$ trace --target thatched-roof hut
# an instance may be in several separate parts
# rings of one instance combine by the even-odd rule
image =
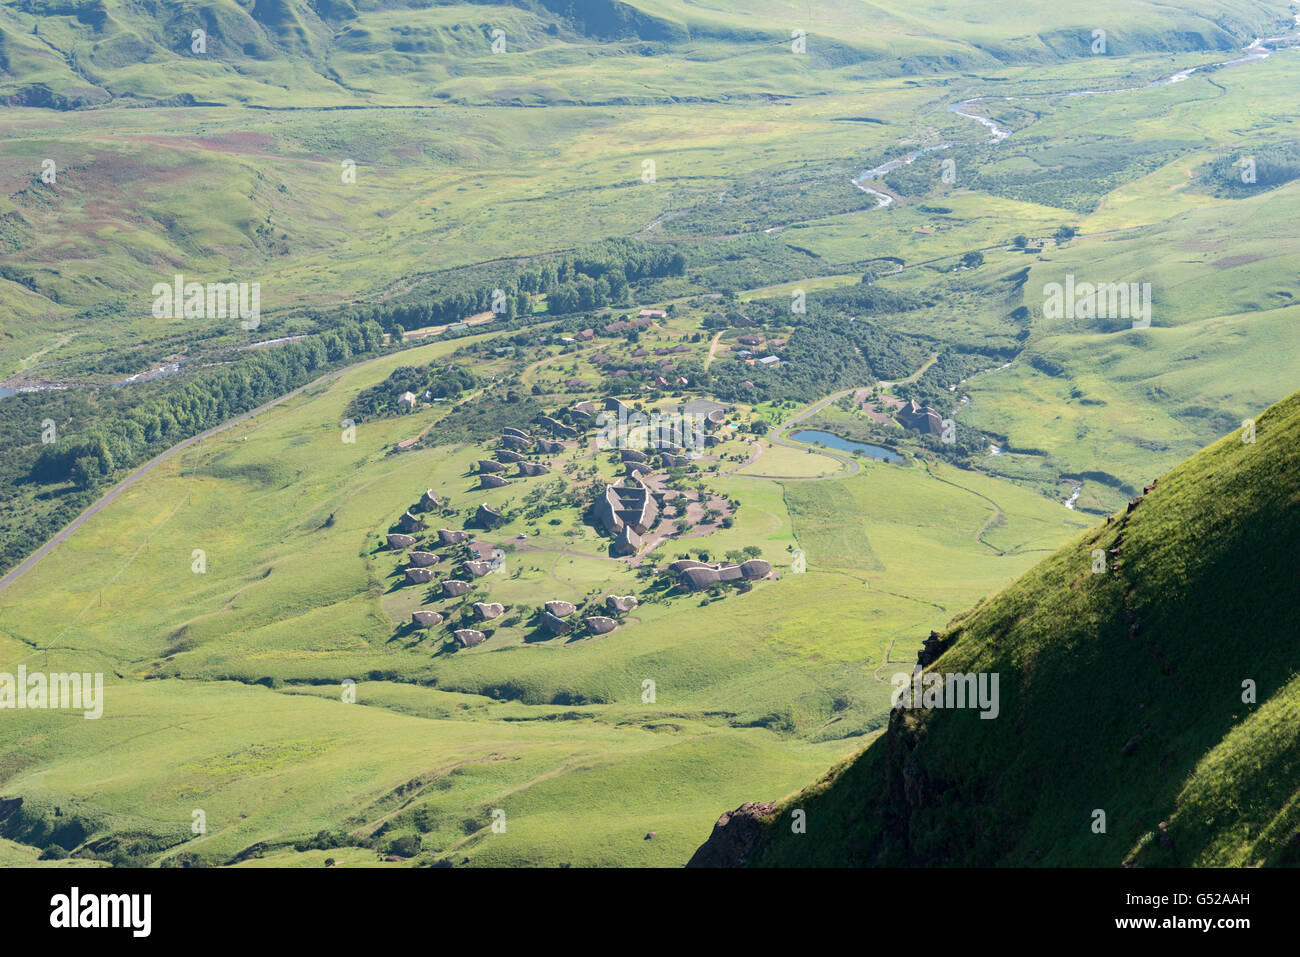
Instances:
[[[437,533],[440,543],[445,546],[459,544],[467,540],[471,537],[468,532],[457,530],[439,529]]]
[[[403,534],[389,534],[387,537],[387,544],[390,550],[399,550],[413,546],[416,541],[413,537]]]
[[[601,616],[594,616],[583,619],[589,631],[595,634],[605,634],[611,632],[618,626],[618,622],[612,618]]]
[[[505,516],[495,510],[486,504],[481,504],[477,510],[475,518],[477,523],[481,526],[488,529],[494,528],[499,525],[504,524],[506,520]]]
[[[408,557],[410,564],[416,567],[427,567],[438,563],[442,559],[438,555],[430,552],[417,550],[410,553]]]
[[[548,611],[543,613],[541,622],[542,626],[555,635],[566,635],[570,633],[572,629],[572,623]]]
[[[442,589],[445,597],[459,597],[464,595],[470,591],[472,586],[469,582],[452,579],[447,579],[442,582]]]
[[[493,603],[475,602],[472,607],[474,614],[479,620],[484,621],[492,620],[501,616],[504,612],[504,606],[499,603]]]
[[[425,530],[426,526],[424,522],[407,510],[399,521],[399,527],[407,534]]]
[[[486,636],[482,632],[471,629],[459,629],[454,632],[454,636],[459,645],[464,648],[472,647],[482,643],[486,640]]]
[[[569,602],[561,600],[553,600],[545,602],[545,607],[546,612],[561,618],[566,618],[574,614],[577,609],[575,605]]]
[[[410,567],[406,569],[405,576],[408,582],[412,584],[427,584],[433,579],[433,572],[430,568],[414,567]]]
[[[630,611],[636,607],[638,602],[635,596],[619,596],[610,594],[605,600],[606,610],[612,613],[625,613]]]
[[[631,525],[624,525],[614,540],[613,549],[616,554],[625,555],[635,555],[641,547],[643,541]]]
[[[421,628],[432,627],[441,624],[444,619],[440,613],[432,611],[417,611],[412,613],[412,617],[411,622],[413,626]]]

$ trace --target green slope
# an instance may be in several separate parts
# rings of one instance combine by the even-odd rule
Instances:
[[[1135,510],[1098,526],[950,624],[942,637],[952,643],[927,672],[1000,674],[1000,715],[988,721],[971,709],[894,710],[887,731],[863,752],[769,813],[748,862],[760,866],[981,865],[1188,866],[1296,864],[1300,775],[1300,678],[1297,673],[1300,608],[1293,555],[1300,542],[1300,393],[1270,408],[1256,420],[1257,442],[1245,443],[1240,428],[1163,476]],[[1092,550],[1118,547],[1118,569],[1092,573]],[[807,832],[796,834],[790,823],[795,809],[806,811]],[[1254,704],[1242,701],[1247,680],[1257,688]],[[1095,830],[1096,811],[1105,812],[1105,833]],[[1129,611],[1137,616],[1136,635],[1125,622]]]

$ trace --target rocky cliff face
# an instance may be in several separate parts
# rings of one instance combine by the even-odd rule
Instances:
[[[744,866],[750,855],[758,845],[762,832],[764,819],[776,810],[775,802],[748,802],[734,810],[723,814],[717,821],[709,838],[695,853],[686,866],[698,868],[728,868]]]

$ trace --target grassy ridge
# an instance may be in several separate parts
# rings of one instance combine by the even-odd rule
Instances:
[[[752,862],[761,865],[1121,865],[1248,865],[1296,862],[1297,825],[1294,799],[1300,776],[1296,758],[1300,719],[1295,704],[1300,607],[1292,580],[1275,563],[1300,545],[1297,435],[1300,431],[1300,393],[1259,415],[1255,444],[1234,432],[1166,474],[1127,520],[1099,526],[953,621],[943,636],[953,643],[931,671],[1000,673],[1001,714],[990,721],[969,710],[895,710],[887,734],[808,790],[784,800]],[[1122,531],[1117,571],[1092,574],[1092,549],[1114,549]],[[795,834],[782,822],[793,807],[808,811],[808,834]],[[1105,812],[1105,833],[1092,828],[1097,810]],[[1257,689],[1254,701],[1244,700],[1247,680]],[[1137,616],[1131,635],[1126,612]]]

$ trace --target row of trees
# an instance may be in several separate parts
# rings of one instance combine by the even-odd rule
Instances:
[[[342,324],[332,330],[277,348],[260,350],[164,388],[161,393],[122,413],[42,447],[33,462],[28,476],[39,484],[70,481],[80,488],[89,488],[120,469],[132,467],[181,440],[219,424],[302,385],[332,367],[381,348],[383,331],[374,322]]]
[[[456,291],[418,301],[353,308],[344,318],[353,321],[374,321],[390,333],[433,325],[453,323],[472,315],[492,311],[507,320],[532,314],[534,297],[546,295],[548,313],[556,316],[625,303],[632,283],[651,278],[684,275],[687,263],[683,253],[668,246],[612,239],[570,256],[534,263],[496,285]]]

